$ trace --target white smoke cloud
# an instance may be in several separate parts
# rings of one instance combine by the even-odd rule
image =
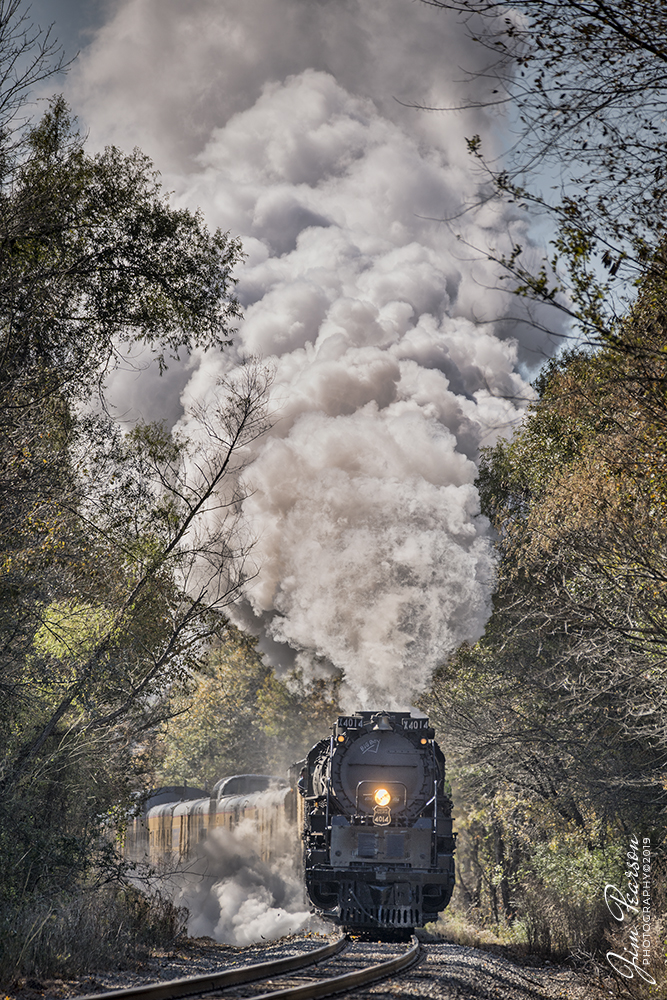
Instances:
[[[262,644],[276,663],[300,665],[304,671],[343,670],[348,707],[406,707],[437,665],[462,642],[482,634],[493,586],[493,560],[488,528],[473,485],[480,446],[492,443],[515,423],[530,392],[522,376],[521,361],[549,353],[549,342],[527,325],[500,323],[508,308],[490,264],[466,251],[466,245],[508,247],[511,239],[526,243],[525,222],[512,210],[492,204],[456,223],[461,241],[440,220],[479,198],[481,183],[465,150],[464,136],[482,132],[493,145],[495,124],[478,111],[443,118],[405,107],[394,98],[432,105],[460,103],[465,89],[461,65],[473,68],[477,57],[459,26],[444,12],[405,0],[371,4],[356,0],[202,0],[185,6],[173,0],[125,0],[83,57],[74,82],[74,103],[87,119],[93,142],[137,143],[153,156],[181,205],[201,206],[209,223],[241,235],[249,256],[237,289],[246,313],[233,349],[225,355],[195,356],[181,400],[183,429],[194,429],[193,406],[208,398],[218,378],[251,354],[269,360],[276,372],[272,392],[273,430],[256,445],[247,477],[253,491],[245,504],[259,572],[236,618],[262,634]]]

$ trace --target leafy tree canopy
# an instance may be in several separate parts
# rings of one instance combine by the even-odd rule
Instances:
[[[464,815],[460,825],[463,904],[492,922],[522,920],[532,944],[547,951],[606,950],[609,916],[573,878],[571,895],[564,894],[567,871],[614,871],[631,833],[649,835],[657,866],[665,853],[667,715],[663,698],[667,673],[667,516],[665,370],[667,318],[656,270],[651,268],[640,285],[636,303],[617,328],[612,342],[598,348],[566,353],[546,366],[535,385],[539,395],[513,438],[485,451],[478,481],[483,508],[496,529],[499,566],[493,613],[482,641],[462,649],[438,673],[423,705],[438,726],[460,793]]]
[[[63,98],[55,98],[41,121],[27,132],[16,156],[9,159],[0,181],[0,315],[1,319],[0,380],[5,418],[31,400],[56,391],[82,394],[101,387],[104,374],[115,364],[123,344],[139,342],[149,345],[163,368],[168,354],[176,356],[180,349],[221,347],[229,340],[230,323],[240,314],[233,293],[232,271],[242,257],[240,242],[220,232],[208,233],[200,214],[170,207],[151,163],[138,149],[129,156],[112,147],[94,156],[87,155]]]
[[[210,653],[203,667],[172,704],[173,716],[165,724],[161,742],[163,756],[160,773],[162,783],[181,783],[183,779],[209,787],[219,778],[237,773],[273,773],[286,776],[287,768],[330,730],[338,711],[335,688],[321,681],[306,689],[298,675],[281,680],[263,663],[253,640],[230,627],[224,638]]]

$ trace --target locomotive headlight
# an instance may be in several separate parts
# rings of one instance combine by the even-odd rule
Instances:
[[[391,800],[391,794],[386,788],[380,788],[375,791],[374,798],[375,802],[380,806],[384,807],[388,806]]]

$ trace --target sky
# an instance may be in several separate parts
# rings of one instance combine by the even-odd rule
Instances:
[[[484,200],[485,182],[467,151],[465,137],[482,134],[487,149],[502,150],[507,123],[480,110],[433,114],[415,108],[459,105],[484,95],[485,81],[467,73],[481,67],[483,56],[450,13],[410,0],[109,0],[91,4],[42,0],[32,5],[35,18],[52,20],[68,54],[80,53],[61,85],[94,151],[111,142],[128,151],[137,145],[152,158],[175,205],[200,208],[208,224],[241,236],[247,256],[236,289],[245,313],[231,348],[223,353],[194,353],[161,378],[154,372],[121,371],[109,385],[119,420],[162,419],[196,437],[198,407],[215,400],[221,378],[233,377],[249,357],[272,367],[271,430],[250,450],[243,510],[256,577],[232,613],[237,623],[256,633],[270,662],[280,671],[300,670],[305,678],[343,674],[344,708],[408,708],[435,668],[463,642],[478,639],[488,618],[496,568],[492,537],[474,485],[481,448],[512,432],[532,394],[528,381],[555,344],[518,314],[482,250],[530,242],[529,224],[514,206]]]

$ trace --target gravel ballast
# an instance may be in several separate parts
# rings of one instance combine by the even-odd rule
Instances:
[[[582,1000],[596,996],[592,985],[568,967],[547,964],[519,965],[503,956],[473,948],[430,939],[424,946],[425,954],[419,964],[397,978],[360,989],[353,996],[377,1000],[437,1000],[554,1000]],[[190,940],[172,952],[149,959],[131,971],[105,971],[73,980],[20,980],[5,995],[10,1000],[59,1000],[147,983],[198,975],[239,965],[254,964],[320,947],[328,941],[321,935],[293,935],[275,942],[241,948],[218,944],[208,939]],[[348,953],[348,960],[354,957],[360,965],[379,963],[409,946],[355,941]]]

